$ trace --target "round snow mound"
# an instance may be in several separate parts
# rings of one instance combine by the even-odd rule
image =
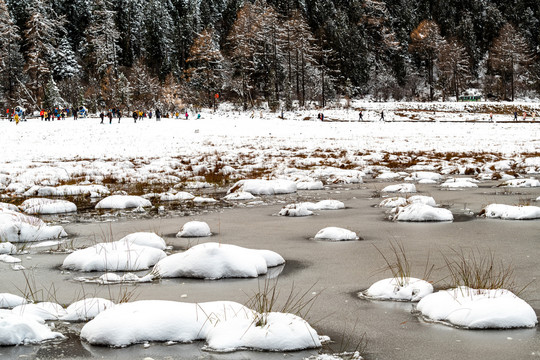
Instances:
[[[63,213],[76,212],[77,208],[75,204],[69,201],[65,200],[56,200],[44,198],[32,198],[24,201],[20,206],[21,210],[28,214],[59,214]]]
[[[389,278],[378,281],[369,287],[366,291],[361,294],[361,296],[371,299],[401,301],[418,301],[427,295],[433,293],[433,286],[425,280],[409,277],[404,278]]]
[[[508,290],[502,289],[473,289],[466,287],[460,287],[431,294],[423,298],[417,305],[417,309],[425,318],[435,321],[441,321],[456,326],[473,329],[488,329],[529,328],[537,325],[537,316],[531,306]]]
[[[205,222],[197,221],[191,221],[184,224],[182,228],[176,235],[176,237],[207,237],[212,235],[209,225]]]
[[[113,195],[107,197],[103,199],[96,205],[95,209],[121,209],[143,207],[148,207],[152,206],[150,201],[139,196],[123,195]]]
[[[416,222],[420,222],[453,221],[453,215],[450,210],[442,208],[437,208],[421,203],[413,203],[407,206],[398,208],[397,212],[393,218],[394,221]]]
[[[327,227],[322,229],[316,234],[314,238],[318,240],[341,241],[345,241],[358,240],[359,238],[356,233],[347,229],[336,227]]]

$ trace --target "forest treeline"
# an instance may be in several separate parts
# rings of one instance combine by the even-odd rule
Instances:
[[[439,100],[456,99],[470,88],[490,99],[513,100],[518,96],[536,96],[540,90],[540,1],[463,0],[254,0],[0,0],[0,106],[8,108],[18,105],[31,109],[84,105],[90,109],[109,108],[141,109],[159,106],[165,111],[178,110],[186,106],[212,106],[217,101],[227,100],[248,108],[264,102],[274,109],[301,106],[314,101],[320,105],[337,98],[370,97],[376,100]]]

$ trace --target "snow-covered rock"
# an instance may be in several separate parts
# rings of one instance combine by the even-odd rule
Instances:
[[[433,206],[433,207],[437,206],[436,202],[433,197],[421,195],[415,195],[407,198],[407,203],[411,204],[416,203],[421,203],[427,205]]]
[[[0,293],[0,309],[9,308],[13,308],[20,305],[27,304],[28,302],[26,299],[20,296],[8,293]]]
[[[38,303],[31,303],[23,304],[15,307],[10,311],[14,314],[34,319],[38,321],[42,321],[57,320],[61,317],[67,314],[66,310],[60,305],[56,303],[48,302],[42,302]]]
[[[88,298],[75,302],[68,306],[66,310],[66,314],[61,316],[59,320],[68,321],[86,321],[94,318],[101,312],[109,308],[111,308],[116,305],[111,301],[106,299],[100,298]]]
[[[315,204],[315,210],[335,210],[344,209],[345,207],[344,203],[340,201],[336,200],[332,200],[328,199],[329,200],[322,200],[316,203]]]
[[[194,199],[193,197],[193,202],[197,204],[209,204],[216,203],[217,201],[216,199],[204,197],[195,197]]]
[[[0,255],[5,254],[14,254],[17,252],[17,248],[12,244],[9,242],[0,242]]]
[[[176,237],[207,237],[212,235],[209,225],[205,222],[199,221],[191,221],[184,224],[181,229],[176,235]]]
[[[255,199],[255,196],[248,192],[233,192],[235,193],[231,193],[225,196],[223,199],[231,201],[235,201],[250,200]]]
[[[34,344],[47,340],[64,337],[63,335],[57,332],[53,332],[48,326],[34,319],[14,314],[0,312],[0,345],[5,346],[10,346]]]
[[[62,226],[49,226],[39,218],[4,209],[0,209],[0,240],[14,243],[25,242],[30,242],[54,239],[67,236],[67,235]]]
[[[431,320],[445,322],[457,326],[473,329],[504,329],[508,328],[533,327],[537,325],[537,316],[531,306],[508,290],[500,289],[480,290],[463,287],[436,292],[425,297],[418,303],[416,309],[425,317]]]
[[[392,198],[387,198],[381,201],[378,206],[380,207],[389,208],[394,208],[400,206],[405,206],[407,203],[407,199],[402,197],[390,197]]]
[[[278,214],[280,216],[298,217],[307,216],[313,215],[313,211],[309,210],[307,206],[302,204],[289,204],[282,208]]]
[[[96,194],[100,196],[104,196],[109,194],[110,192],[106,186],[100,185],[63,185],[55,187],[49,186],[35,186],[28,190],[25,194],[25,196],[38,196],[42,197],[53,196],[72,196],[87,195]]]
[[[6,203],[0,202],[0,209],[10,210],[11,211],[18,212],[19,210],[19,208],[15,205],[8,203]]]
[[[154,239],[135,239],[128,237],[115,242],[102,243],[83,249],[75,251],[65,258],[62,266],[66,269],[85,271],[133,271],[146,269],[155,264],[160,260],[166,257],[165,252],[159,248],[162,248],[161,242]],[[139,238],[139,235],[134,236]]]
[[[490,204],[481,211],[480,215],[489,218],[498,218],[506,220],[523,220],[540,219],[540,207],[536,206],[516,206],[501,204]]]
[[[151,247],[162,250],[166,250],[166,244],[163,238],[154,233],[150,232],[138,232],[127,235],[117,242],[123,242],[127,244],[145,246]]]
[[[376,282],[367,289],[362,295],[368,298],[382,300],[407,301],[418,301],[427,295],[433,293],[433,286],[428,282],[424,280],[410,277],[404,278],[390,278],[381,280]]]
[[[148,207],[152,206],[150,201],[139,196],[127,195],[113,195],[107,197],[103,199],[96,205],[95,209],[117,209],[136,208],[140,206],[144,207]]]
[[[169,301],[147,300],[118,305],[101,313],[85,325],[81,331],[81,338],[94,345],[122,346],[151,341],[191,342],[197,340],[207,340],[207,348],[219,351],[232,351],[238,349],[281,351],[297,350],[321,346],[318,334],[302,319],[291,314],[276,313],[260,314],[235,302],[221,301],[194,304]],[[256,320],[265,315],[265,323],[261,324]]]
[[[24,201],[19,207],[23,211],[27,214],[57,214],[75,212],[78,210],[75,204],[69,201],[65,200],[58,200],[43,198],[32,198]]]
[[[317,181],[301,181],[296,183],[297,187],[297,190],[320,190],[324,189],[323,182],[319,180]]]
[[[442,188],[450,189],[463,188],[476,188],[479,186],[475,183],[479,182],[477,180],[469,178],[452,178],[447,180],[439,186]]]
[[[421,203],[413,203],[404,207],[398,208],[396,213],[393,217],[393,221],[421,222],[434,221],[453,221],[453,216],[450,210],[442,208],[438,208],[428,205]]]
[[[314,238],[319,240],[342,241],[358,240],[359,238],[356,233],[347,229],[336,227],[327,227],[322,229],[316,234]]]
[[[382,190],[382,192],[403,193],[414,193],[416,192],[416,188],[414,184],[404,183],[402,184],[390,185],[386,187]]]
[[[171,193],[164,193],[159,196],[160,201],[180,201],[191,200],[195,198],[195,196],[187,192],[178,192],[173,194]]]
[[[267,273],[269,267],[273,267],[283,264],[285,261],[280,255],[272,251],[266,250],[254,250],[228,244],[210,243],[203,243],[190,248],[184,252],[171,255],[159,261],[154,267],[153,272],[161,277],[188,277],[209,279],[213,279],[241,277],[256,277]]]
[[[422,181],[427,180],[431,182],[436,182],[441,180],[443,176],[439,174],[434,172],[424,171],[420,171],[418,172],[413,172],[409,177],[405,178],[405,180],[412,181],[417,181],[421,182]]]
[[[247,180],[241,180],[236,183],[228,190],[228,194],[235,192],[242,191],[251,193],[253,195],[269,195],[286,194],[293,193],[297,191],[296,183],[290,180],[276,179],[278,180],[270,180],[251,179]]]
[[[17,258],[7,254],[1,254],[0,257],[0,262],[11,263],[20,263],[21,261],[21,259]]]
[[[382,180],[393,180],[398,179],[403,176],[401,174],[389,171],[383,171],[383,172],[379,174],[376,178]]]
[[[540,181],[535,179],[530,178],[532,179],[517,179],[507,180],[500,184],[499,186],[507,187],[520,188],[536,187],[540,187]]]

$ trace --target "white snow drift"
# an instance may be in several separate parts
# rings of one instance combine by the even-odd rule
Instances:
[[[506,220],[523,220],[540,219],[540,207],[534,206],[516,206],[501,204],[490,204],[481,211],[481,215],[482,215],[488,218],[498,218]]]
[[[505,181],[498,186],[510,187],[521,188],[536,187],[540,187],[540,181],[535,179],[530,178],[532,179],[514,179]]]
[[[199,221],[191,221],[184,224],[180,231],[176,235],[176,237],[207,237],[212,235],[209,225],[205,222]]]
[[[113,195],[107,197],[103,199],[96,205],[95,209],[121,209],[143,207],[148,207],[152,206],[150,201],[139,196],[127,195]]]
[[[11,313],[0,311],[0,345],[5,346],[9,346],[33,344],[57,338],[61,338],[64,336],[57,332],[53,332],[48,326],[32,318],[22,316]]]
[[[316,234],[314,238],[319,240],[342,241],[358,240],[359,238],[356,233],[347,229],[336,227],[327,227],[322,229]]]
[[[68,269],[84,271],[133,271],[146,269],[155,264],[160,260],[166,257],[165,251],[161,250],[165,247],[163,239],[156,239],[157,235],[150,233],[136,233],[127,236],[117,242],[99,243],[93,246],[73,252],[66,257],[63,263],[63,268]]]
[[[477,182],[478,184],[478,181],[470,178],[450,178],[452,179],[447,179],[444,183],[439,186],[442,188],[450,189],[469,188],[476,188],[478,187]]]
[[[8,293],[0,293],[0,309],[7,308],[13,308],[20,305],[27,304],[28,302],[26,299],[17,295],[12,294]]]
[[[376,282],[367,289],[362,295],[368,298],[380,300],[409,301],[418,301],[427,295],[433,293],[433,286],[428,282],[424,280],[410,277],[405,278],[390,278],[381,280]]]
[[[276,313],[260,314],[235,302],[221,301],[194,304],[169,301],[148,300],[118,305],[101,313],[85,325],[81,331],[81,337],[93,345],[105,345],[119,347],[149,341],[160,341],[189,342],[197,340],[206,340],[208,349],[220,351],[230,351],[241,349],[281,351],[288,351],[319,347],[321,346],[318,334],[306,321],[292,314]],[[264,323],[256,325],[261,317],[265,319]]]
[[[524,327],[534,327],[537,323],[537,317],[531,306],[508,290],[501,289],[489,290],[480,290],[463,287],[437,292],[424,297],[417,305],[417,310],[425,317],[431,320],[445,322],[457,326],[474,329],[500,329]]]
[[[75,302],[68,306],[66,310],[66,314],[60,317],[60,320],[67,321],[86,321],[94,318],[101,312],[109,308],[111,308],[116,305],[111,301],[106,299],[100,298],[88,298]]]
[[[416,222],[445,221],[453,221],[453,215],[450,210],[442,208],[438,208],[418,202],[402,207],[397,208],[397,212],[393,217],[393,221]]]
[[[257,277],[267,273],[269,267],[274,267],[283,264],[285,261],[280,255],[272,251],[266,250],[254,250],[228,244],[211,243],[198,244],[184,252],[171,255],[161,260],[154,266],[153,273],[160,277],[187,277],[209,279],[253,277]]]
[[[101,185],[64,185],[55,187],[49,186],[41,186],[37,185],[30,188],[24,195],[27,196],[70,196],[89,195],[92,197],[98,197],[107,195],[111,192],[105,186]]]
[[[34,217],[17,212],[5,209],[0,209],[0,240],[14,243],[25,242],[29,242],[56,239],[67,236],[67,235],[62,226],[49,226],[39,218]]]
[[[254,195],[271,195],[284,194],[295,193],[297,190],[297,185],[293,181],[280,179],[274,180],[270,180],[251,179],[247,180],[241,180],[236,183],[228,190],[228,194],[240,191],[252,193],[250,194]]]
[[[382,192],[403,193],[416,193],[416,188],[414,184],[404,183],[402,184],[390,185],[384,188],[383,188]]]
[[[32,198],[25,201],[18,207],[23,211],[28,214],[57,214],[75,212],[78,210],[75,204],[69,201],[65,200],[58,200],[43,198]]]

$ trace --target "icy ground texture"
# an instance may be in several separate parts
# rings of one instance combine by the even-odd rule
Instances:
[[[540,169],[540,158],[520,155],[535,153],[540,147],[540,139],[534,131],[530,131],[530,124],[491,124],[423,122],[419,124],[395,122],[382,123],[378,122],[317,122],[316,110],[286,114],[287,120],[280,120],[275,113],[263,112],[261,117],[251,118],[250,113],[232,114],[227,111],[203,114],[202,120],[180,122],[173,119],[164,119],[159,123],[143,122],[135,124],[128,122],[105,128],[99,125],[99,119],[89,117],[84,123],[73,121],[46,123],[33,119],[17,127],[9,123],[2,123],[3,140],[0,144],[0,192],[9,197],[23,194],[35,186],[27,196],[42,196],[82,193],[81,189],[71,191],[57,186],[72,180],[82,185],[102,185],[108,179],[117,184],[144,183],[177,184],[215,173],[237,180],[248,178],[287,178],[299,183],[321,181],[325,184],[361,182],[363,171],[390,161],[398,165],[407,164],[414,160],[420,166],[409,171],[436,171],[442,174],[463,174],[471,168],[490,178],[496,172],[501,173],[510,169],[522,175],[539,173]],[[464,111],[463,104],[363,103],[361,107],[400,108],[433,107],[439,109],[445,120],[482,119],[481,114],[463,113],[449,113],[448,110]],[[328,113],[328,118],[357,120],[357,113],[347,110],[333,110]],[[475,157],[474,153],[484,154],[495,148],[498,155]],[[446,159],[437,153],[459,153],[458,157]],[[253,191],[275,192],[276,188],[264,186]],[[20,139],[32,142],[33,146],[17,146]],[[105,195],[96,188],[89,193]],[[296,121],[310,116],[314,121]]]
[[[171,255],[159,261],[154,267],[152,273],[160,277],[187,277],[209,279],[232,278],[258,277],[268,272],[268,268],[277,266],[286,262],[279,254],[272,251],[266,250],[254,250],[228,244],[211,243],[197,244],[184,252]]]
[[[40,241],[44,240],[57,239],[61,237],[66,237],[67,235],[62,226],[49,226],[39,218],[0,208],[0,241],[12,242],[14,243]]]
[[[499,329],[525,327],[534,327],[537,323],[537,316],[531,306],[508,290],[501,289],[491,290],[481,290],[464,287],[437,292],[423,298],[417,305],[417,310],[425,317],[431,320],[444,322],[457,326],[474,329]]]
[[[184,224],[181,229],[176,235],[176,237],[207,237],[212,235],[209,225],[205,222],[197,221],[191,221]]]
[[[292,314],[278,313],[260,314],[235,302],[219,301],[194,304],[169,301],[148,300],[122,304],[101,313],[93,320],[87,323],[81,331],[81,337],[93,345],[105,345],[119,347],[149,341],[161,341],[190,342],[196,340],[205,340],[209,349],[224,351],[231,351],[239,349],[249,349],[279,351],[297,350],[321,346],[318,334],[306,321]]]
[[[164,250],[165,244],[164,240],[152,233],[135,233],[127,236],[116,242],[109,242],[99,243],[93,246],[73,252],[66,257],[62,266],[66,269],[85,271],[133,271],[147,269],[155,264],[160,260],[166,257]]]
[[[411,301],[418,301],[427,295],[433,293],[433,286],[425,280],[409,277],[404,278],[389,278],[378,281],[369,287],[362,295],[368,298],[380,300]]]
[[[483,209],[480,214],[488,218],[498,218],[506,220],[523,220],[540,219],[540,207],[536,206],[517,206],[501,204],[490,204]]]

